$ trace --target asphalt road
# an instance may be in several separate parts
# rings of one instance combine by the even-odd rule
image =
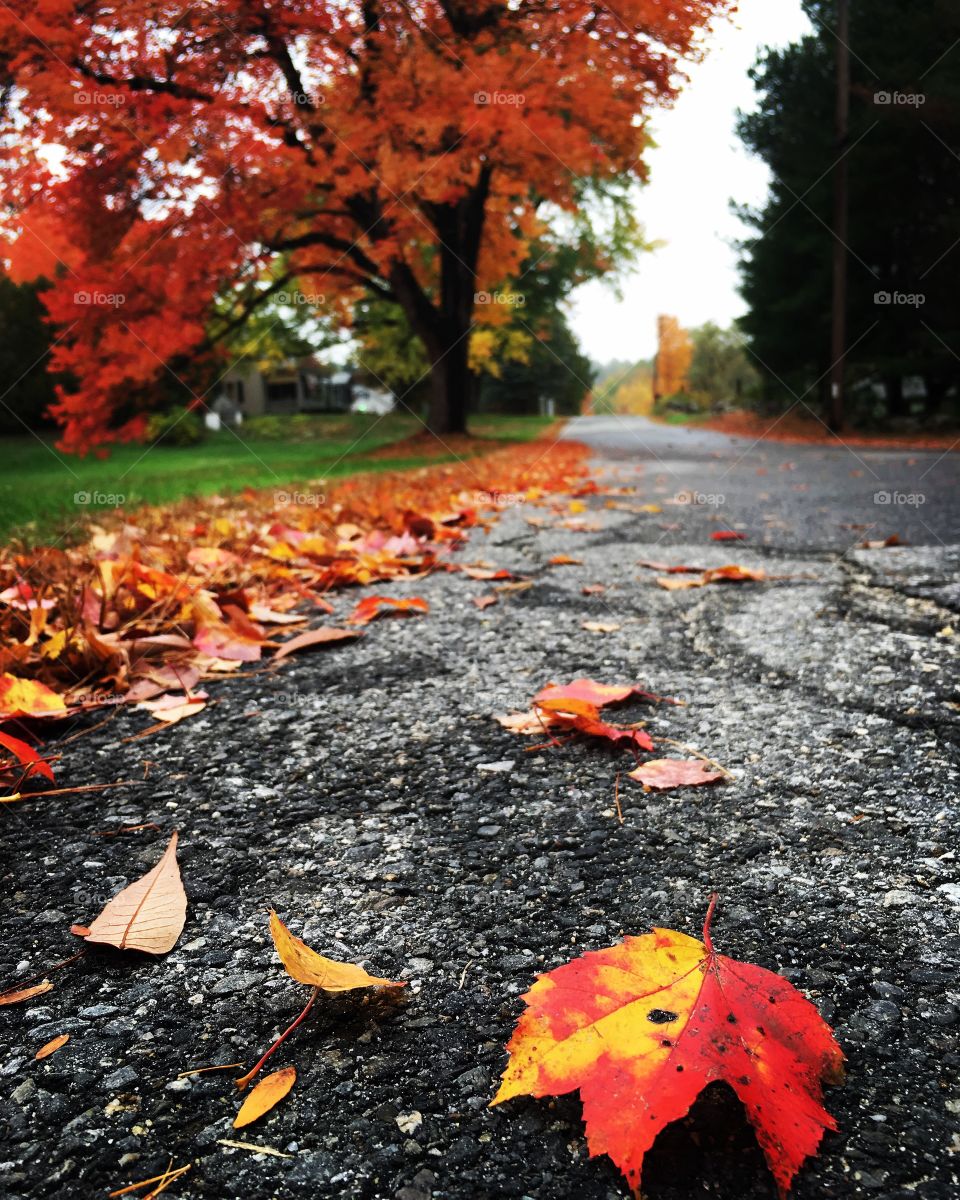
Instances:
[[[690,492],[733,524],[744,523],[765,545],[841,549],[863,540],[878,540],[895,534],[913,546],[960,544],[960,452],[890,450],[850,446],[837,437],[824,446],[755,441],[687,426],[667,426],[639,417],[580,417],[567,423],[566,437],[586,442],[611,461],[642,464],[666,493]]]
[[[960,875],[956,859],[960,726],[956,644],[960,615],[960,548],[956,530],[956,458],[742,445],[720,437],[595,420],[573,422],[569,432],[596,446],[598,482],[634,493],[586,497],[584,514],[519,503],[464,553],[528,575],[534,584],[481,611],[471,601],[492,586],[450,573],[388,590],[429,599],[428,617],[374,623],[362,640],[211,687],[218,703],[160,736],[125,742],[151,719],[133,711],[67,747],[69,783],[140,779],[128,788],[0,807],[4,839],[0,980],[9,985],[73,953],[72,922],[88,922],[115,891],[154,863],[175,827],[190,910],[181,943],[163,960],[102,950],[51,976],[56,988],[28,1005],[0,1010],[0,1184],[11,1197],[93,1197],[190,1161],[193,1168],[166,1193],[181,1200],[287,1198],[613,1200],[630,1192],[608,1159],[588,1159],[578,1098],[519,1099],[489,1110],[523,994],[538,972],[657,925],[698,935],[711,889],[721,894],[712,936],[721,952],[785,973],[832,1022],[848,1060],[848,1081],[826,1097],[839,1126],[796,1179],[797,1200],[950,1200],[958,1194]],[[727,786],[648,795],[625,779],[617,821],[613,779],[631,760],[582,744],[531,755],[492,715],[525,706],[541,685],[586,674],[603,681],[638,680],[685,705],[631,710],[652,732],[709,754],[734,774]],[[177,1078],[190,1067],[252,1061],[303,1007],[308,991],[282,974],[266,930],[269,905],[317,950],[409,983],[399,996],[350,994],[322,1001],[272,1062],[298,1068],[295,1091],[261,1123],[234,1132],[238,1099],[229,1072]],[[643,1182],[648,1200],[774,1200],[775,1188],[734,1095],[718,1084],[649,1153]],[[669,593],[636,560],[763,567],[770,581]],[[872,490],[924,488],[924,505],[873,505]],[[898,532],[910,546],[859,550],[869,525],[871,538]],[[71,1042],[40,1063],[34,1052],[62,1032]],[[746,542],[711,541],[719,528],[741,529]],[[224,1138],[274,1149],[287,1158],[226,1145]],[[581,566],[550,566],[560,552],[582,560]],[[588,523],[580,531],[556,524],[570,516]],[[338,597],[342,617],[358,596]]]

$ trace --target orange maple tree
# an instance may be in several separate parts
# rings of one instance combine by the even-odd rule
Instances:
[[[346,321],[357,298],[374,294],[400,303],[432,364],[431,429],[439,433],[464,429],[471,382],[467,354],[476,296],[509,284],[549,211],[577,209],[589,188],[642,170],[646,114],[677,90],[679,60],[695,51],[697,33],[731,0],[622,0],[614,9],[585,0],[277,0],[214,0],[202,5],[120,0],[108,7],[71,0],[11,0],[0,7],[0,59],[4,63],[6,231],[16,276],[57,278],[44,300],[59,332],[49,366],[77,381],[53,405],[71,450],[143,435],[145,409],[157,401],[157,381],[202,388],[204,352],[281,291],[325,305]],[[214,296],[233,296],[229,311],[212,318]]]
[[[693,354],[693,346],[689,335],[674,316],[660,315],[657,322],[658,344],[654,365],[653,393],[655,398],[670,396],[686,391],[690,366]]]

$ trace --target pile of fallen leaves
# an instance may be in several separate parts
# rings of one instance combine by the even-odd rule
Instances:
[[[81,547],[4,551],[0,557],[0,720],[51,716],[124,703],[144,705],[162,726],[201,710],[206,699],[201,681],[234,671],[271,651],[281,658],[295,647],[278,639],[276,631],[334,611],[327,596],[340,588],[419,578],[438,570],[459,570],[454,553],[466,543],[471,527],[488,526],[501,508],[519,498],[530,504],[554,492],[575,490],[585,482],[585,449],[571,443],[533,443],[501,449],[473,460],[412,471],[354,476],[320,492],[245,491],[234,496],[193,499],[170,507],[145,508],[128,520],[97,527]],[[373,596],[361,601],[342,629],[312,630],[296,648],[345,640],[376,615],[425,612],[424,600]],[[22,738],[16,747],[5,741],[6,751],[30,773],[43,773]]]

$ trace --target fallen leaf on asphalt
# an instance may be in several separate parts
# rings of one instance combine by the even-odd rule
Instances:
[[[885,539],[879,540],[867,540],[860,543],[858,548],[870,550],[905,545],[898,534],[892,534]]]
[[[471,600],[475,606],[481,610],[498,603],[498,596],[488,594],[475,597]]]
[[[155,700],[148,700],[140,702],[137,707],[148,711],[165,725],[173,725],[184,719],[197,714],[206,708],[207,692],[198,692],[189,697],[182,695],[176,696],[168,695]]]
[[[113,946],[119,949],[137,950],[156,955],[167,953],[176,944],[185,924],[187,902],[176,857],[178,834],[174,832],[160,860],[153,869],[117,894],[90,925],[87,942]]]
[[[35,1053],[35,1060],[41,1060],[47,1058],[58,1050],[70,1040],[70,1034],[62,1034],[50,1040]]]
[[[296,981],[330,992],[340,992],[372,986],[401,987],[404,983],[370,975],[362,968],[354,964],[337,962],[320,955],[291,933],[275,911],[270,911],[270,929],[278,954],[287,973]]]
[[[429,605],[427,601],[418,597],[399,599],[381,595],[373,595],[360,600],[347,620],[352,624],[366,624],[380,616],[404,616],[429,612]]]
[[[547,728],[547,719],[535,710],[530,710],[522,713],[496,714],[494,718],[500,725],[512,732],[519,734],[527,734],[544,733]]]
[[[292,1158],[292,1154],[282,1152],[274,1148],[246,1142],[229,1139],[218,1139],[218,1144],[226,1146],[230,1148],[244,1150],[256,1153],[275,1157]]]
[[[289,655],[305,649],[311,649],[346,640],[353,640],[361,636],[361,631],[322,627],[304,632],[283,643],[272,658],[274,662],[281,660]]]
[[[733,564],[705,570],[698,578],[688,579],[681,579],[673,577],[657,577],[654,583],[667,590],[684,590],[698,588],[712,584],[751,582],[763,582],[767,580],[766,572],[762,568],[752,569]]]
[[[710,533],[710,539],[714,541],[739,541],[746,540],[746,534],[740,532],[729,530],[716,530]]]
[[[584,533],[602,531],[603,525],[599,521],[573,517],[562,520],[558,522],[559,527],[575,532]]]
[[[610,622],[606,623],[597,621],[588,621],[581,622],[581,625],[585,630],[596,633],[610,633],[618,631],[622,628],[619,624]]]
[[[586,585],[581,589],[582,595],[596,595],[603,594],[606,590],[606,585],[597,583],[597,584]]]
[[[234,606],[231,613],[221,610],[213,600],[204,595],[197,595],[193,597],[192,606],[196,630],[192,642],[196,649],[212,657],[243,662],[260,660],[262,645],[265,639],[263,631]],[[229,616],[229,620],[222,619],[223,615]]]
[[[647,503],[640,505],[636,505],[628,504],[611,500],[607,500],[604,506],[605,508],[629,512],[636,514],[658,514],[663,511],[661,505],[654,503]]]
[[[33,773],[40,774],[51,782],[55,782],[54,774],[51,765],[38,754],[36,750],[27,743],[11,735],[0,732],[0,746],[11,752],[19,763],[27,768],[22,777],[23,782]],[[0,774],[3,770],[3,764],[0,760]]]
[[[23,1002],[48,992],[53,989],[53,985],[49,980],[45,980],[39,984],[17,990],[9,990],[0,994],[0,1005],[8,1005]]]
[[[700,760],[651,759],[629,772],[628,777],[642,784],[649,790],[666,790],[682,787],[712,784],[725,778],[722,772],[710,769]]]
[[[672,565],[668,563],[652,560],[637,560],[637,565],[650,569],[666,572],[672,574],[694,573],[695,574],[701,573],[707,568],[683,565]]]
[[[186,560],[190,565],[205,571],[213,572],[240,565],[242,561],[239,556],[221,548],[213,547],[193,547],[186,553]]]
[[[461,568],[462,573],[475,580],[482,581],[505,580],[510,580],[515,578],[514,574],[510,571],[504,568],[489,568],[476,565],[474,566],[465,566]]]
[[[643,750],[650,751],[655,748],[648,734],[641,729],[623,728],[611,725],[602,720],[597,706],[586,701],[565,698],[534,701],[536,709],[544,715],[549,730],[565,730],[607,740],[616,745],[625,743],[636,751]]]
[[[264,604],[255,603],[250,605],[249,613],[254,620],[262,624],[272,624],[281,625],[301,623],[306,619],[303,614],[297,613],[276,611]],[[329,611],[333,606],[324,605]]]
[[[583,565],[581,560],[572,557],[565,554],[556,554],[548,560],[548,565]]]
[[[666,590],[685,590],[701,588],[705,585],[705,581],[702,577],[695,579],[683,579],[667,576],[665,577],[657,577],[654,582],[660,587]]]
[[[510,1057],[494,1106],[519,1095],[559,1095],[580,1089],[590,1155],[608,1154],[639,1195],[643,1158],[665,1125],[684,1117],[705,1086],[718,1081],[728,1084],[742,1101],[782,1196],[786,1194],[801,1163],[817,1149],[824,1131],[837,1126],[822,1106],[822,1082],[839,1083],[843,1076],[843,1056],[830,1030],[813,1005],[779,974],[717,954],[709,934],[715,896],[705,920],[702,942],[676,931],[661,929],[585,955],[539,977],[524,998],[527,1006],[508,1045]]]
[[[0,675],[0,721],[12,717],[48,716],[65,715],[66,705],[63,698],[38,681],[19,678],[5,672]]]
[[[707,583],[744,582],[762,582],[767,580],[766,572],[761,568],[752,569],[733,564],[709,569],[704,572],[703,579]]]
[[[508,594],[525,591],[534,587],[534,580],[521,580],[519,581],[506,583],[496,585],[494,590],[498,593],[503,594]]]
[[[580,700],[594,705],[599,708],[621,704],[635,698],[656,702],[664,699],[634,684],[612,685],[600,683],[585,677],[580,677],[567,684],[548,684],[534,696],[533,702],[535,706],[544,701],[567,700]]]
[[[276,1106],[291,1090],[296,1080],[296,1068],[291,1066],[268,1075],[257,1084],[244,1101],[233,1123],[233,1127],[237,1129],[247,1126],[260,1118]]]
[[[74,923],[70,927],[70,933],[74,935],[86,938],[89,934],[90,930],[88,926]]]

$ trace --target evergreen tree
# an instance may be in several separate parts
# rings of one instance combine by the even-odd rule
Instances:
[[[935,411],[960,382],[960,298],[953,283],[960,260],[960,45],[960,9],[953,0],[929,0],[921,6],[902,0],[851,0],[850,33],[852,87],[847,157],[850,191],[848,345],[847,368],[853,418],[905,415],[904,386],[917,376],[924,382],[926,413]],[[784,409],[800,394],[813,408],[825,398],[830,352],[833,168],[838,156],[834,130],[836,0],[804,0],[815,32],[785,49],[768,51],[752,74],[759,93],[759,111],[740,117],[740,133],[747,146],[769,165],[772,175],[769,199],[761,210],[744,214],[756,232],[743,246],[743,294],[750,308],[742,323],[763,379],[768,406]]]

